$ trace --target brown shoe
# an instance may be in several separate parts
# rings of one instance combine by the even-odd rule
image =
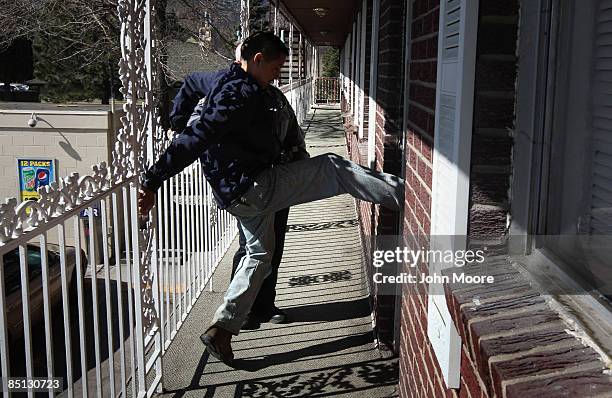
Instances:
[[[200,336],[201,341],[206,347],[210,355],[218,359],[222,362],[229,365],[231,364],[234,358],[231,346],[231,338],[232,336],[230,332],[222,328],[215,326],[208,329],[205,333]]]

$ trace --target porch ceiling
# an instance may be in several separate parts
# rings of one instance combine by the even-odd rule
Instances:
[[[343,46],[347,35],[351,32],[354,13],[359,3],[358,0],[281,0],[288,11],[309,37],[314,45],[328,45],[340,47]],[[322,8],[326,11],[324,17],[319,17],[314,10],[316,8]]]

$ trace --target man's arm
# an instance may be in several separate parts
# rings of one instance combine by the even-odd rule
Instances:
[[[177,174],[187,166],[194,162],[201,155],[212,140],[221,135],[235,128],[237,124],[242,123],[246,120],[250,120],[253,110],[252,102],[256,99],[255,95],[257,88],[242,81],[234,81],[230,80],[221,84],[212,91],[206,111],[201,116],[199,120],[184,129],[180,134],[176,135],[166,150],[149,170],[145,174],[142,185],[146,190],[154,192],[162,185],[163,181],[168,179]]]
[[[208,95],[212,87],[211,81],[215,79],[217,73],[205,72],[196,72],[187,76],[184,81],[174,100],[173,108],[170,114],[170,122],[173,130],[179,132],[185,128],[195,107],[200,99]]]

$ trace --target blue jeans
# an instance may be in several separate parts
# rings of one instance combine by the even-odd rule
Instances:
[[[213,316],[213,325],[221,327],[237,335],[266,277],[270,274],[272,257],[275,250],[274,220],[276,211],[295,205],[332,197],[347,193],[356,198],[382,205],[393,210],[401,210],[404,200],[404,180],[396,176],[367,169],[360,166],[335,154],[325,154],[309,159],[275,166],[262,172],[255,180],[254,186],[250,188],[240,200],[226,209],[240,221],[246,240],[246,254],[240,262],[224,297],[224,301]]]
[[[270,273],[263,283],[251,309],[251,313],[265,317],[270,315],[275,306],[276,288],[279,267],[282,259],[284,248],[288,217],[290,208],[286,208],[275,213],[274,220],[275,247],[271,262],[271,269]],[[246,237],[239,222],[238,224],[239,240],[239,248],[236,252],[233,259],[231,280],[234,276],[242,258],[246,255]]]

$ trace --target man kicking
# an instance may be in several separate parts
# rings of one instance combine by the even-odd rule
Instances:
[[[271,262],[275,247],[274,220],[275,212],[291,206],[347,193],[359,199],[379,204],[394,210],[401,210],[404,198],[404,181],[399,177],[366,169],[335,154],[327,154],[287,164],[274,164],[281,150],[273,125],[275,109],[267,108],[264,99],[264,88],[278,76],[288,54],[287,48],[279,38],[270,32],[258,32],[246,39],[242,46],[242,64],[232,64],[228,70],[218,73],[216,80],[210,82],[211,89],[200,119],[177,135],[155,164],[145,173],[139,197],[139,212],[146,215],[154,205],[156,191],[164,182],[200,157],[204,174],[220,207],[236,217],[240,223],[246,239],[246,254],[241,260],[224,297],[224,302],[215,313],[211,325],[201,337],[210,354],[229,364],[233,359],[230,339],[238,333],[265,279],[271,272]]]
[[[289,213],[289,207],[276,212],[274,221],[275,247],[271,262],[271,272],[264,281],[242,328],[243,329],[257,329],[261,322],[281,323],[286,321],[286,313],[275,305],[277,280],[279,267],[282,259]],[[276,87],[268,84],[263,90],[263,97],[267,108],[274,109],[273,116],[273,128],[281,146],[280,156],[275,160],[274,165],[301,160],[309,158],[304,139],[304,133],[300,127],[291,105],[284,94]],[[214,72],[195,72],[187,76],[173,101],[174,105],[170,117],[170,122],[173,130],[178,132],[182,131],[188,126],[200,119],[205,108],[206,100],[215,81],[224,71]],[[242,257],[246,256],[246,237],[238,221],[239,247],[233,257],[231,280],[234,276]],[[241,51],[242,44],[236,48],[236,62],[240,63],[242,58]],[[247,59],[253,54],[246,53],[243,57]]]

